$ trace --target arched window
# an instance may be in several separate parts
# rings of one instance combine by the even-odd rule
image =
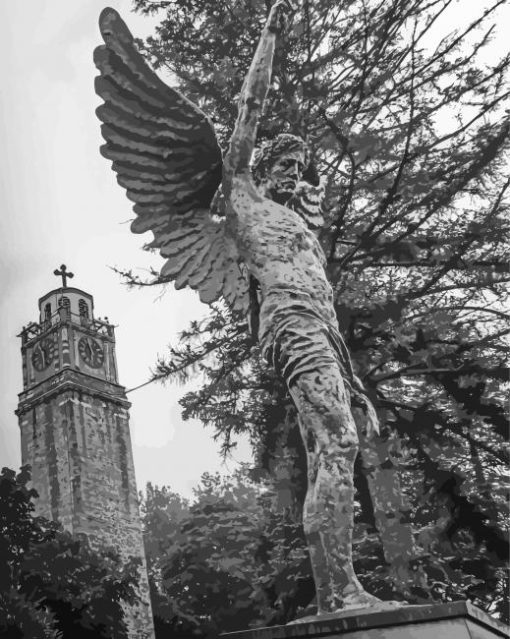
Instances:
[[[89,318],[89,308],[86,301],[84,299],[80,299],[78,304],[80,317],[87,318]]]
[[[51,303],[46,303],[43,310],[42,325],[42,329],[45,330],[50,326],[51,322]]]
[[[59,310],[60,320],[66,321],[70,319],[71,312],[70,307],[70,301],[68,297],[63,296],[58,299]]]

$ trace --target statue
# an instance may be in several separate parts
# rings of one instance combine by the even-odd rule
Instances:
[[[112,162],[119,184],[125,188],[137,216],[131,227],[135,233],[153,232],[155,238],[148,247],[157,248],[166,260],[160,275],[174,281],[177,289],[187,285],[197,290],[202,301],[209,304],[221,297],[233,308],[250,312],[257,325],[261,352],[285,381],[297,409],[308,460],[308,489],[303,514],[316,588],[318,615],[346,609],[379,606],[383,603],[363,589],[354,572],[352,561],[353,497],[353,467],[359,444],[352,409],[362,410],[368,433],[378,430],[376,414],[352,368],[347,350],[340,335],[333,305],[333,293],[325,272],[325,257],[313,229],[321,226],[320,204],[321,190],[301,180],[310,156],[304,140],[285,133],[257,151],[252,167],[258,122],[270,82],[275,42],[287,9],[284,0],[274,3],[244,83],[238,106],[238,117],[228,150],[223,158],[212,125],[204,113],[178,92],[165,85],[147,65],[136,49],[131,34],[114,9],[104,9],[99,20],[105,44],[95,50],[95,62],[100,71],[95,89],[105,102],[97,109],[106,143],[100,151]]]

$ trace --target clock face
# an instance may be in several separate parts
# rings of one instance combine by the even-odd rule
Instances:
[[[78,349],[80,356],[87,365],[93,368],[98,368],[103,364],[104,358],[104,353],[102,345],[91,337],[85,336],[78,341]]]
[[[55,355],[55,347],[54,340],[49,337],[43,339],[38,343],[36,344],[32,353],[32,362],[34,367],[37,371],[41,371],[47,368],[53,360]]]

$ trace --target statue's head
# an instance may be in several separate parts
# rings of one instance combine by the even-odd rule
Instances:
[[[294,194],[298,183],[309,162],[310,156],[309,150],[303,139],[291,134],[280,134],[272,140],[265,143],[255,151],[252,166],[255,181],[264,195],[281,204],[285,204]]]

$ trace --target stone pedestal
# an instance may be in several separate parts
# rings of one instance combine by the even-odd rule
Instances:
[[[508,628],[468,602],[461,601],[448,604],[417,606],[407,606],[397,609],[378,612],[370,612],[365,610],[349,611],[335,615],[325,616],[313,621],[295,622],[289,625],[264,628],[223,634],[223,639],[289,639],[293,638],[306,639],[327,638],[336,639],[340,637],[348,639],[493,639],[510,636]]]

